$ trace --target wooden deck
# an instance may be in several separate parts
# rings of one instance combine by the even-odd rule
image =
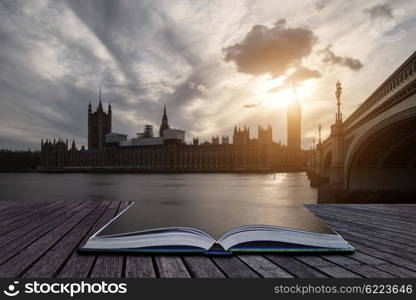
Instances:
[[[175,278],[200,277],[219,277],[248,278],[265,277],[270,278],[293,277],[416,277],[416,205],[409,204],[337,205],[308,205],[307,207],[358,249],[355,253],[347,255],[296,255],[280,254],[219,256],[181,255],[81,255],[77,252],[78,246],[82,243],[128,204],[127,202],[92,201],[54,202],[16,202],[0,201],[0,277],[131,277],[150,278],[154,277]]]

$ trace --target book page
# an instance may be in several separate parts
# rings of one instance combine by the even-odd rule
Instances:
[[[256,203],[249,201],[238,201],[238,203],[222,201],[219,199],[212,199],[212,201],[196,201],[184,204],[179,201],[169,201],[161,203],[158,201],[140,201],[131,206],[128,210],[115,220],[100,233],[99,236],[107,235],[120,234],[145,230],[172,227],[192,227],[203,231],[211,235],[214,239],[218,239],[224,233],[233,228],[248,225],[269,225],[319,233],[333,233],[330,229],[325,226],[317,217],[302,205],[298,204],[288,205],[284,205],[276,203]]]

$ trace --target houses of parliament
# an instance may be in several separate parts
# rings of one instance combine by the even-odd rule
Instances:
[[[201,143],[198,138],[194,138],[190,144],[185,142],[185,131],[171,128],[168,122],[168,118],[165,105],[158,134],[155,136],[152,125],[145,125],[143,132],[137,134],[135,138],[128,139],[128,135],[112,132],[112,109],[110,103],[106,111],[103,107],[100,91],[98,108],[93,112],[91,102],[88,106],[88,148],[77,146],[73,140],[70,146],[67,140],[41,140],[41,170],[45,172],[211,172],[257,172],[298,171],[304,169],[304,153],[301,149],[301,109],[298,101],[292,101],[287,110],[287,146],[274,142],[272,138],[272,128],[269,124],[267,127],[258,126],[257,138],[250,138],[250,127],[235,127],[231,141],[228,136],[213,136],[211,142],[206,141]]]

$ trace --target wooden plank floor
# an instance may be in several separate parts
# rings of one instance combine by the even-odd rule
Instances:
[[[0,277],[30,277],[43,278],[56,277],[99,278],[108,277],[151,278],[158,277],[171,278],[208,277],[255,278],[259,277],[274,278],[309,277],[416,277],[416,204],[389,204],[349,205],[343,204],[307,205],[308,208],[358,249],[354,254],[329,254],[325,255],[283,254],[216,256],[190,255],[109,255],[79,254],[76,248],[129,204],[125,202],[98,201],[48,202],[20,202],[0,201]]]

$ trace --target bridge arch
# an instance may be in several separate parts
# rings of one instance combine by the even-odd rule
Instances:
[[[327,179],[329,180],[330,174],[330,169],[332,162],[332,151],[330,150],[324,154],[322,168],[320,173],[322,178]]]
[[[355,138],[348,152],[346,159],[344,172],[345,188],[349,191],[370,190],[377,191],[400,190],[416,190],[416,186],[413,179],[416,178],[416,108],[413,107],[394,114],[384,120],[366,127],[363,134]]]

